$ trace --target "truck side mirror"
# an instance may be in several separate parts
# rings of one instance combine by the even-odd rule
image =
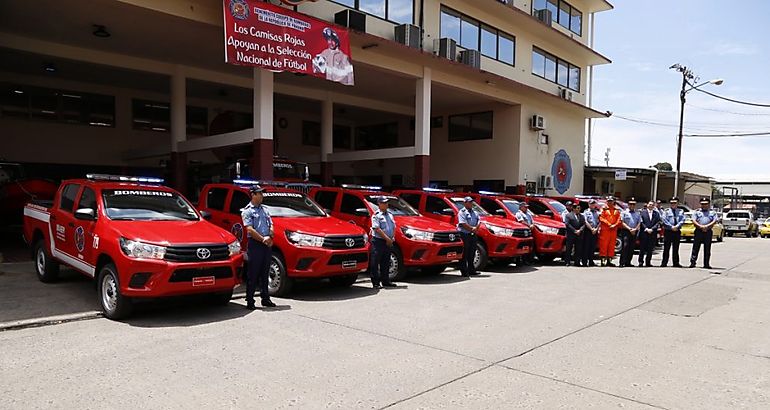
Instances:
[[[200,211],[201,216],[203,219],[208,221],[211,220],[212,216],[212,215],[210,212],[206,211]]]
[[[544,213],[544,215],[551,216],[555,215],[554,214],[551,210],[545,210]]]
[[[95,211],[94,209],[88,208],[79,208],[81,209],[77,209],[74,215],[76,219],[83,220],[87,220],[91,221],[96,220]]]
[[[453,210],[450,208],[443,208],[439,213],[440,215],[449,216],[453,217],[455,214],[454,210]]]
[[[357,208],[356,210],[355,208],[354,215],[357,216],[369,216],[369,213],[367,209],[365,208]]]
[[[497,209],[496,208],[495,213],[498,216],[505,217],[507,216],[505,211],[502,209]]]

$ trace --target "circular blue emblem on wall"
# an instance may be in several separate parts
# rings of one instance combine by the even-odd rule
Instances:
[[[558,151],[555,155],[551,170],[553,183],[554,187],[559,194],[564,194],[569,188],[571,184],[572,174],[571,159],[564,149]]]

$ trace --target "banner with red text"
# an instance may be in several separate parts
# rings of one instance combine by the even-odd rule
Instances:
[[[258,67],[275,71],[286,71],[307,74],[348,85],[354,85],[353,67],[350,56],[350,44],[348,31],[331,23],[264,2],[255,0],[223,0],[224,14],[225,63]]]

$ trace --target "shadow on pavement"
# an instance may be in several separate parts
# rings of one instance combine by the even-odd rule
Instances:
[[[495,266],[486,267],[486,271],[496,273],[510,274],[515,273],[515,274],[526,273],[530,273],[538,271],[537,266],[527,265],[521,266],[507,265],[505,266],[499,265]]]
[[[231,302],[224,306],[217,306],[210,303],[206,295],[180,297],[143,301],[135,304],[133,313],[131,317],[123,321],[132,326],[150,328],[181,327],[188,327],[236,319],[247,315],[252,312],[247,310],[244,305]],[[272,309],[280,309],[280,306]]]
[[[303,301],[337,301],[348,300],[375,295],[382,290],[372,289],[369,281],[360,279],[355,285],[348,287],[337,287],[332,285],[325,281],[315,281],[297,282],[292,291],[286,298]]]
[[[100,310],[99,304],[93,281],[89,278],[69,269],[61,269],[59,281],[52,283],[42,283],[37,279],[32,262],[12,263],[0,264],[0,322],[7,322],[45,317],[87,312]]]
[[[437,285],[467,281],[469,278],[461,276],[459,272],[450,272],[432,275],[419,273],[413,273],[407,276],[402,282],[407,283],[426,285]]]

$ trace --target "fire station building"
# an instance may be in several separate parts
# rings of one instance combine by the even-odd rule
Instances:
[[[37,0],[0,3],[0,101],[1,159],[22,163],[156,169],[183,191],[190,178],[216,174],[212,170],[245,158],[254,178],[273,179],[275,155],[308,164],[313,179],[325,184],[346,182],[392,186],[459,186],[501,190],[535,188],[546,194],[576,194],[583,190],[583,161],[588,120],[606,115],[590,107],[591,67],[611,62],[592,48],[594,14],[613,8],[604,0],[272,0],[272,4],[301,15],[314,17],[348,33],[355,83],[348,85],[305,74],[226,64],[223,13],[258,0]]]

